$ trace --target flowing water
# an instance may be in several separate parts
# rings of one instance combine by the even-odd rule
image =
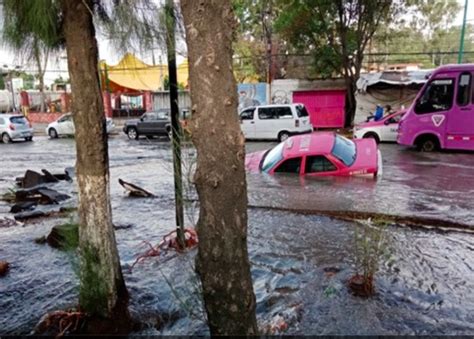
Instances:
[[[315,215],[311,216],[251,207],[249,211],[249,248],[259,324],[264,329],[283,323],[289,325],[286,334],[473,334],[474,327],[474,236],[468,233],[415,230],[390,224],[386,229],[387,243],[375,282],[377,293],[373,298],[363,299],[352,296],[347,289],[346,282],[355,269],[354,248],[354,232],[357,224]],[[195,250],[180,256],[170,253],[161,259],[151,258],[130,269],[137,256],[147,250],[144,240],[156,245],[174,226],[173,187],[171,153],[168,143],[157,141],[132,142],[119,135],[110,139],[111,191],[114,225],[132,227],[116,230],[117,239],[125,280],[131,296],[130,310],[147,326],[139,334],[208,334],[199,291],[199,283],[193,270]],[[381,145],[385,172],[378,181],[356,178],[303,179],[289,176],[270,177],[258,174],[248,175],[249,203],[253,206],[268,206],[312,210],[354,210],[392,214],[426,216],[473,225],[474,154],[421,154],[392,145]],[[50,311],[74,306],[77,301],[77,280],[72,259],[69,254],[35,243],[34,239],[47,234],[52,226],[66,220],[54,217],[21,226],[0,229],[0,260],[7,260],[12,266],[8,275],[0,279],[0,334],[28,334],[43,314]],[[44,168],[57,173],[75,164],[74,141],[70,139],[52,140],[39,138],[35,142],[1,145],[0,193],[12,187],[15,177],[23,175],[26,169],[40,170]],[[128,198],[118,183],[118,178],[132,182],[156,194],[152,199]],[[59,183],[51,186],[74,197],[64,204],[71,207],[77,203],[75,184]],[[248,143],[248,151],[270,148],[270,143]],[[188,224],[196,217],[196,206],[189,202],[187,215]],[[9,205],[0,201],[0,218],[8,215]]]

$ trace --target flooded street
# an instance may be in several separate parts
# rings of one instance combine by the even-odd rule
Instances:
[[[308,210],[359,211],[408,216],[422,216],[474,225],[474,153],[444,153],[422,154],[390,144],[380,146],[383,157],[384,175],[376,180],[361,178],[339,178],[307,179],[291,176],[248,175],[249,211],[249,248],[259,324],[264,329],[283,320],[288,326],[286,334],[367,335],[395,335],[474,334],[474,235],[466,232],[438,232],[434,230],[416,230],[391,224],[386,229],[387,243],[378,273],[375,277],[376,296],[367,300],[355,297],[349,293],[345,283],[354,272],[354,229],[359,227],[356,223],[315,215],[306,215],[266,209],[272,207]],[[125,279],[131,296],[130,307],[133,315],[147,325],[138,334],[208,334],[194,264],[195,250],[182,256],[170,253],[163,259],[150,258],[130,269],[137,256],[148,249],[144,241],[157,244],[174,226],[174,199],[170,143],[154,140],[130,141],[121,135],[110,138],[111,196],[115,226],[132,226],[115,231]],[[0,280],[0,334],[28,334],[44,313],[73,306],[77,301],[77,279],[72,258],[69,254],[35,243],[34,239],[48,234],[52,226],[70,219],[53,217],[19,226],[0,229],[0,259],[10,262],[12,266],[8,275]],[[12,189],[16,177],[22,176],[27,169],[39,171],[44,168],[56,173],[75,165],[74,139],[51,140],[38,138],[32,143],[1,144],[0,194]],[[154,193],[156,197],[151,199],[129,198],[118,183],[119,178],[132,182]],[[63,206],[76,206],[77,200],[75,184],[59,183],[51,186],[74,197]],[[191,201],[186,214],[188,225],[197,220],[197,208]],[[269,143],[247,143],[248,152],[265,149],[275,144]],[[0,218],[9,216],[10,205],[0,200]]]

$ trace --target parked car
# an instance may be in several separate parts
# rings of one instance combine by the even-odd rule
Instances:
[[[401,120],[399,125],[397,142],[402,145],[415,146],[420,150],[428,152],[440,149],[474,150],[474,83],[473,79],[474,73],[474,64],[462,64],[458,65],[447,65],[437,68],[431,75],[428,81],[420,91],[411,106]]]
[[[377,143],[382,142],[396,142],[397,138],[398,130],[398,126],[399,122],[406,110],[402,110],[388,115],[377,121],[372,121],[359,124],[354,127],[354,138],[360,139],[363,138],[373,138]]]
[[[170,109],[162,109],[145,113],[138,119],[127,120],[124,125],[123,130],[129,139],[137,139],[141,136],[153,137],[154,136],[167,136],[170,140],[172,136],[171,119],[171,114]],[[179,119],[182,127],[187,128],[187,122],[190,117],[190,113],[188,109],[181,110]]]
[[[141,136],[166,136],[170,138],[172,132],[171,125],[170,110],[161,110],[159,111],[153,111],[144,113],[139,119],[135,119],[127,120],[124,125],[123,130],[129,139],[137,139]]]
[[[0,133],[1,139],[3,143],[10,143],[12,140],[23,139],[26,141],[32,141],[33,137],[33,129],[31,124],[23,115],[15,114],[0,114]]]
[[[267,139],[283,141],[294,135],[309,133],[313,132],[313,126],[311,125],[309,115],[304,105],[300,104],[288,104],[286,105],[271,105],[259,106],[247,108],[240,112],[241,128],[246,139]]]
[[[52,139],[57,138],[61,136],[73,136],[75,133],[75,128],[72,113],[66,113],[53,122],[48,125],[45,130],[47,135]],[[112,132],[115,127],[112,118],[106,117],[106,129],[107,133]]]
[[[348,176],[353,175],[376,176],[382,173],[382,161],[381,154],[374,139],[358,139],[353,141],[332,132],[318,132],[310,134],[291,137],[269,150],[249,154],[246,158],[246,169],[250,171],[258,171],[270,174],[281,173],[291,173],[310,176]]]

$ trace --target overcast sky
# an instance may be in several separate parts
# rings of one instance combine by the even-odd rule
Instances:
[[[61,74],[64,77],[68,77],[67,70],[67,63],[63,56],[50,61],[45,77],[45,81],[48,85]],[[107,41],[98,38],[100,59],[105,59],[108,64],[116,64],[121,59],[122,55],[117,55],[107,42]],[[34,72],[33,67],[27,65],[22,61],[15,58],[14,54],[4,49],[0,49],[0,66],[6,65],[9,67],[13,67],[17,65],[21,66],[26,70]],[[156,64],[160,62],[160,54],[163,63],[166,63],[166,55],[163,55],[160,51],[156,50],[143,53],[137,53],[137,56],[147,63],[151,64],[153,60],[153,56],[154,54]],[[474,24],[474,0],[469,0],[469,9],[467,15],[468,23]],[[453,23],[455,25],[462,25],[463,11],[461,12]],[[177,60],[178,64],[184,59],[183,50],[178,48],[178,56]],[[463,5],[464,7],[464,0],[458,0]]]

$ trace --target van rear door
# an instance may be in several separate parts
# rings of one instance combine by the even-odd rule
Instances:
[[[302,131],[307,130],[310,124],[310,119],[309,114],[305,106],[301,104],[295,106],[296,111],[297,115],[297,119],[300,121],[299,125],[299,129],[304,130]]]

